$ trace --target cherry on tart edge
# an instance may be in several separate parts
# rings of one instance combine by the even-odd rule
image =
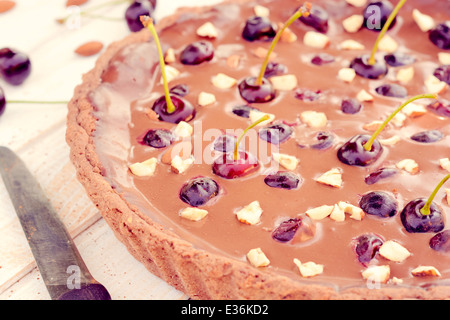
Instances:
[[[276,95],[275,90],[271,82],[264,77],[269,61],[270,56],[284,31],[288,27],[299,18],[303,16],[308,16],[311,5],[307,3],[302,7],[301,7],[285,22],[283,26],[276,34],[273,40],[264,60],[258,77],[248,77],[243,79],[238,85],[239,92],[242,98],[249,103],[261,103],[268,102],[274,99]]]
[[[160,120],[172,123],[178,123],[181,121],[189,121],[193,119],[195,115],[195,108],[186,100],[170,94],[165,71],[165,65],[161,45],[155,28],[153,24],[153,20],[147,16],[141,16],[140,18],[142,23],[151,33],[154,39],[158,52],[159,59],[164,88],[164,96],[163,96],[156,100],[152,108],[158,115]]]

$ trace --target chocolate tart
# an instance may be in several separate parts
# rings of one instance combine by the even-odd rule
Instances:
[[[154,102],[164,94],[156,47],[149,31],[144,29],[110,45],[75,89],[69,108],[66,137],[77,174],[87,193],[117,237],[148,270],[194,299],[450,299],[450,253],[431,249],[428,242],[436,233],[408,233],[401,224],[400,211],[410,200],[428,196],[446,172],[438,161],[449,157],[450,120],[444,111],[450,97],[448,87],[439,91],[439,103],[426,100],[416,102],[424,113],[404,116],[401,123],[391,124],[379,136],[385,143],[381,157],[369,166],[351,166],[338,161],[337,150],[353,135],[371,133],[366,124],[385,119],[406,97],[385,96],[384,84],[400,84],[409,97],[426,92],[425,79],[439,67],[438,52],[446,52],[429,41],[428,32],[421,31],[412,17],[413,8],[432,16],[437,23],[449,20],[444,1],[409,1],[401,10],[388,34],[398,45],[397,51],[413,57],[407,66],[389,66],[387,74],[378,80],[357,76],[349,82],[338,77],[339,71],[361,54],[369,54],[378,32],[362,27],[351,33],[343,30],[342,21],[353,15],[362,15],[364,8],[351,6],[344,1],[313,1],[313,8],[321,7],[327,16],[325,29],[307,21],[297,21],[289,27],[297,39],[282,41],[277,44],[273,61],[285,66],[285,74],[294,75],[298,81],[293,88],[277,90],[274,100],[262,103],[248,103],[239,95],[238,84],[245,77],[257,75],[262,62],[256,52],[271,45],[267,40],[246,41],[241,37],[246,20],[255,14],[255,4],[267,8],[275,30],[279,23],[286,21],[299,6],[296,0],[274,1],[227,1],[217,6],[183,9],[156,24],[163,50],[173,49],[176,59],[167,63],[181,73],[169,83],[171,88],[183,84],[190,90],[184,97],[195,107],[195,116],[187,121],[195,131],[187,140],[194,146],[195,162],[180,174],[162,159],[168,147],[156,148],[141,143],[143,136],[151,129],[175,130],[177,124],[161,121],[151,109]],[[259,170],[244,177],[227,179],[217,176],[205,156],[217,157],[221,152],[210,151],[216,137],[228,129],[239,130],[249,126],[248,107],[275,115],[272,124],[287,126],[290,136],[277,144],[264,141],[262,132],[275,138],[266,125],[254,128],[259,150],[269,150],[266,162],[261,157]],[[306,215],[313,208],[345,202],[358,208],[362,197],[372,191],[383,191],[395,198],[396,208],[390,217],[381,217],[364,212],[357,220],[346,212],[344,221],[335,221],[328,216],[317,220]],[[180,191],[187,182],[196,177],[206,177],[215,180],[220,190],[204,205],[197,207],[209,213],[200,221],[190,221],[179,215],[182,210],[191,206],[180,199]],[[392,240],[408,250],[409,256],[403,261],[392,261],[378,253],[366,264],[361,263],[355,251],[355,238],[369,234],[379,235],[385,243]],[[264,180],[274,169],[274,153],[290,155],[299,160],[298,165],[290,169],[278,166],[278,170],[294,172],[299,178],[297,186],[291,190],[270,187]],[[198,65],[183,65],[178,58],[187,44],[201,40],[212,42],[215,57]],[[302,225],[309,227],[287,241],[273,239],[274,232],[282,222],[302,216]],[[262,209],[260,221],[252,226],[236,219],[236,211],[257,200]],[[364,279],[361,274],[371,266],[390,266],[389,280],[378,283]],[[151,177],[139,177],[129,170],[131,164],[145,161],[150,158],[156,158],[156,169]],[[341,109],[342,100],[353,101],[363,89],[370,94],[371,100],[361,102],[362,108],[350,114]],[[311,47],[303,42],[305,34],[311,31],[326,35],[330,41],[325,48]],[[442,138],[434,143],[420,143],[409,137],[425,130],[440,130]],[[311,261],[323,267],[323,272],[310,277],[301,274],[294,260],[303,262]],[[343,184],[336,187],[318,182],[318,176],[336,167]],[[269,265],[256,267],[250,263],[246,253],[259,247],[270,261]],[[305,110],[326,114],[326,124],[316,128],[303,117]],[[396,173],[373,184],[366,183],[366,177],[380,168],[390,168]],[[221,72],[236,80],[236,84],[228,88],[218,88],[210,81]],[[432,266],[441,272],[439,276],[412,276],[411,271],[418,266]],[[206,22],[212,23],[218,33],[216,38],[200,37],[195,31]],[[398,83],[397,72],[410,66],[414,67],[414,77],[408,83]],[[395,165],[406,159],[414,159],[419,165],[419,172],[408,172]],[[450,208],[441,190],[435,200],[444,210],[443,218],[448,224]],[[198,98],[202,91],[213,95],[215,100],[209,105],[199,105]],[[344,40],[353,40],[363,45],[364,49],[343,49]],[[313,147],[326,136],[334,137],[330,146]],[[382,60],[387,53],[381,51],[375,56]],[[331,57],[329,63],[317,65]],[[393,136],[400,138],[391,145]],[[196,141],[202,142],[196,151]]]

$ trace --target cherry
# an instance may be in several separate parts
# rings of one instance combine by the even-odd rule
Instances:
[[[423,143],[431,143],[436,142],[442,139],[444,136],[442,132],[438,130],[429,130],[425,131],[419,132],[411,136],[411,139],[418,142]]]
[[[237,115],[237,116],[245,118],[249,118],[250,112],[254,110],[258,110],[259,109],[246,105],[240,105],[232,108],[232,110],[233,114]]]
[[[390,194],[386,192],[382,191],[373,191],[365,194],[361,197],[359,205],[364,212],[368,214],[373,215],[379,216],[383,218],[390,217],[394,216],[397,212],[398,203],[396,199]]]
[[[383,78],[387,74],[388,70],[386,65],[383,61],[379,60],[375,60],[374,64],[369,63],[370,56],[365,55],[354,58],[350,64],[350,68],[354,69],[356,74],[362,77],[370,79],[378,79]]]
[[[301,88],[298,89],[297,88],[294,94],[295,98],[296,98],[302,101],[309,102],[315,101],[320,99],[322,97],[321,92],[320,90],[313,90]]]
[[[253,16],[248,19],[242,32],[242,36],[245,40],[250,41],[269,40],[275,37],[276,33],[275,28],[273,24],[267,17]]]
[[[281,75],[286,73],[287,71],[287,67],[283,64],[282,64],[275,62],[269,62],[267,65],[264,75],[264,77],[269,77]]]
[[[447,50],[450,49],[450,21],[446,21],[437,25],[436,27],[429,32],[429,38],[432,43],[436,46],[441,49]]]
[[[355,114],[359,112],[362,108],[362,104],[356,99],[350,98],[348,99],[346,99],[342,100],[341,105],[341,111],[346,114]]]
[[[378,86],[375,90],[377,93],[383,96],[390,97],[401,98],[405,98],[407,95],[407,89],[397,84],[391,83],[393,84],[385,84]]]
[[[326,33],[328,30],[328,18],[329,18],[328,14],[322,7],[315,5],[313,6],[312,6],[310,10],[310,14],[307,16],[302,16],[298,19],[304,23],[304,24],[313,28],[317,31],[321,33]]]
[[[367,176],[365,178],[365,183],[369,185],[375,184],[376,183],[381,180],[392,176],[398,173],[398,170],[394,168],[381,168],[371,173]]]
[[[357,256],[359,262],[365,265],[367,264],[375,257],[379,250],[380,246],[384,243],[383,239],[379,236],[374,234],[367,233],[359,236],[354,240],[355,246],[355,252]]]
[[[21,52],[13,50],[9,48],[0,49],[0,73],[4,80],[10,84],[15,85],[19,85],[23,83],[28,77],[31,72],[31,64],[30,60],[27,55]]]
[[[450,65],[442,65],[435,69],[433,75],[441,81],[443,81],[450,85]]]
[[[335,60],[334,56],[331,55],[326,53],[319,53],[312,58],[311,61],[312,64],[320,66],[334,62]]]
[[[411,201],[405,206],[400,215],[402,223],[406,230],[411,233],[415,233],[438,232],[444,229],[444,225],[443,214],[441,209],[435,203],[431,203],[429,209],[430,213],[425,215],[421,213],[421,210],[425,205],[428,199],[424,198],[420,198]]]
[[[315,138],[319,141],[318,142],[311,145],[311,148],[319,150],[324,150],[329,148],[333,145],[335,140],[335,136],[331,133],[330,132],[320,131],[322,132],[318,132]]]
[[[193,119],[195,115],[195,108],[186,100],[174,95],[170,95],[168,84],[165,71],[165,64],[161,46],[153,21],[149,16],[141,16],[140,18],[142,23],[151,33],[155,41],[158,52],[159,59],[164,88],[164,96],[163,96],[156,100],[152,108],[158,115],[160,120],[172,123],[178,123],[181,121],[189,121]]]
[[[289,126],[285,124],[281,123],[277,124],[273,124],[265,127],[259,130],[259,137],[263,140],[273,144],[278,144],[282,143],[288,139],[289,139],[293,132],[293,129]]]
[[[182,201],[194,207],[198,207],[204,205],[219,194],[219,186],[217,182],[212,179],[208,177],[197,177],[187,182],[181,189],[179,193],[179,196]]]
[[[171,88],[169,92],[171,93],[179,96],[182,97],[186,96],[189,92],[189,89],[187,85],[185,84],[179,84]]]
[[[415,62],[416,60],[415,58],[405,53],[397,52],[394,53],[385,55],[384,58],[385,62],[389,65],[393,67],[395,67],[409,65]]]
[[[302,219],[298,218],[291,218],[280,223],[280,224],[272,233],[272,238],[278,241],[283,242],[287,242],[293,239],[297,231],[301,225],[302,223]]]
[[[298,188],[299,184],[301,181],[300,177],[296,174],[292,172],[286,171],[278,171],[278,172],[270,174],[269,175],[265,177],[264,182],[269,186],[274,188],[278,188],[285,189],[289,190]]]
[[[237,137],[227,134],[225,134],[220,136],[214,141],[213,146],[214,150],[221,152],[229,152],[233,151],[237,141]]]
[[[142,141],[145,144],[152,147],[157,148],[164,148],[170,145],[175,139],[175,138],[172,132],[168,130],[164,129],[150,129],[145,135]]]
[[[429,246],[434,250],[445,253],[450,253],[450,230],[445,230],[438,233],[431,238],[429,242]]]
[[[204,40],[200,40],[202,41],[197,41],[187,45],[180,54],[180,60],[182,64],[189,65],[198,65],[205,62],[212,60],[214,56],[214,48],[211,42]]]
[[[151,1],[145,0],[136,0],[131,3],[128,7],[125,12],[125,17],[129,30],[133,32],[136,32],[140,30],[144,27],[140,20],[140,16],[148,16],[152,17],[155,9],[155,5],[156,1],[155,0]]]
[[[337,155],[339,160],[344,163],[349,165],[358,166],[367,166],[371,164],[377,160],[381,155],[383,150],[381,145],[376,139],[369,150],[366,149],[365,146],[371,138],[369,135],[356,135],[339,148]]]
[[[6,100],[4,92],[2,88],[0,86],[0,116],[4,113],[6,106]]]
[[[367,29],[375,31],[380,31],[384,26],[388,20],[394,9],[393,5],[388,1],[371,1],[368,5],[364,10],[363,17],[364,15],[364,22],[363,24]],[[395,25],[396,19],[395,15],[392,22],[388,27],[388,29],[392,28]]]
[[[449,117],[450,117],[450,102],[442,100],[443,101],[436,101],[428,105],[426,107],[435,113],[440,116]]]

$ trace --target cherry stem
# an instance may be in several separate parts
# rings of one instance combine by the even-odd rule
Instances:
[[[155,28],[153,23],[153,19],[147,16],[141,16],[140,19],[143,25],[151,32],[154,39],[157,47],[160,64],[162,77],[163,78],[164,90],[167,108],[167,113],[173,113],[176,109],[170,97],[170,95],[167,78],[166,79],[165,65],[161,45]]]
[[[379,43],[390,26],[392,22],[398,13],[400,9],[404,4],[407,0],[400,0],[396,6],[391,13],[383,27],[377,38],[371,53],[371,55],[368,61],[369,65],[374,65],[375,63],[375,54],[377,51]]]
[[[254,127],[262,122],[270,119],[269,115],[266,114],[253,123],[248,127],[246,128],[242,134],[241,134],[236,142],[234,149],[234,160],[238,160],[239,158],[239,153],[238,151],[239,145],[241,141],[247,132]]]
[[[432,203],[434,198],[444,183],[450,178],[450,174],[446,174],[448,175],[444,177],[434,190],[425,204],[420,210],[420,213],[423,215],[430,215],[431,213],[430,209],[431,203]]]
[[[260,71],[259,75],[256,80],[256,85],[261,85],[262,83],[265,72],[270,59],[270,56],[273,51],[275,46],[281,37],[284,31],[295,21],[302,16],[302,15],[306,17],[310,14],[309,10],[311,9],[311,3],[305,3],[305,5],[301,7],[285,22],[283,26],[276,34],[267,53]]]
[[[396,114],[402,110],[405,106],[414,101],[420,99],[427,98],[436,99],[438,98],[436,94],[421,94],[423,95],[418,95],[411,98],[398,107],[378,128],[373,134],[371,137],[363,146],[366,151],[370,151],[372,147],[372,145],[376,138],[379,134],[390,121],[394,118]]]

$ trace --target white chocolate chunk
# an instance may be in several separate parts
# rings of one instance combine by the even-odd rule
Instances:
[[[247,254],[247,258],[252,265],[256,267],[264,267],[269,265],[270,264],[270,260],[269,260],[261,249],[262,248],[254,248],[256,249],[251,249]]]
[[[310,110],[312,111],[305,111],[301,113],[300,117],[301,121],[309,126],[309,127],[314,128],[321,128],[326,126],[327,124],[327,118],[325,114],[326,113]]]
[[[154,173],[156,168],[157,160],[156,158],[151,158],[149,159],[144,161],[131,164],[129,167],[130,170],[134,175],[142,177],[145,176],[152,176]]]
[[[323,205],[318,207],[312,208],[307,210],[306,213],[311,219],[316,220],[321,220],[329,216],[332,212],[334,208],[334,206],[328,205]]]
[[[275,90],[285,91],[289,91],[292,90],[297,87],[297,82],[298,84],[297,78],[295,75],[291,74],[287,74],[287,75],[274,76],[270,78],[271,83],[272,83]]]
[[[200,92],[198,96],[198,105],[203,106],[207,106],[212,104],[216,102],[216,98],[214,94],[206,92]]]
[[[310,31],[306,32],[303,39],[303,43],[308,46],[313,48],[322,49],[326,48],[329,44],[330,42],[329,37],[324,34],[317,32],[313,31]]]
[[[415,160],[411,159],[405,159],[396,163],[397,168],[404,170],[409,173],[411,174],[415,174],[419,172],[419,166],[417,162]]]
[[[437,268],[436,268],[433,266],[419,266],[411,271],[411,274],[416,277],[424,277],[429,276],[436,277],[440,277],[441,275]]]
[[[341,50],[364,50],[365,48],[365,46],[359,42],[356,41],[351,39],[349,39],[341,42],[339,46]]]
[[[338,72],[338,77],[339,79],[349,83],[353,81],[356,76],[356,73],[354,69],[352,68],[341,68]]]
[[[212,84],[216,87],[220,89],[229,89],[233,87],[237,82],[237,80],[227,75],[222,73],[219,73],[213,77],[212,80]]]
[[[194,159],[192,156],[186,159],[181,158],[179,155],[177,155],[172,159],[171,163],[171,167],[172,171],[178,174],[182,174],[183,173],[194,163]]]
[[[446,89],[447,85],[447,83],[443,81],[440,80],[432,74],[430,74],[426,79],[424,83],[429,93],[436,94],[438,94],[442,92]]]
[[[408,250],[397,242],[392,240],[387,240],[389,241],[386,241],[380,246],[379,251],[380,255],[389,260],[396,262],[401,262],[408,258],[411,254]]]
[[[237,219],[241,222],[245,224],[254,225],[259,223],[263,210],[262,210],[258,201],[253,201],[248,205],[236,212]]]
[[[402,83],[407,83],[411,81],[413,79],[414,75],[414,67],[412,66],[405,68],[399,70],[396,75],[396,80]]]
[[[180,216],[183,218],[193,221],[199,221],[203,219],[208,213],[208,211],[203,209],[189,207],[184,209],[180,212]]]
[[[342,174],[340,169],[338,168],[334,168],[324,173],[316,179],[317,182],[334,187],[339,188],[342,186]]]
[[[355,14],[343,20],[342,23],[343,27],[345,31],[350,33],[354,33],[360,30],[363,24],[364,20],[364,19],[363,15],[361,15]]]
[[[324,267],[323,265],[319,264],[317,264],[311,261],[303,263],[301,263],[301,261],[296,258],[294,258],[294,262],[297,266],[302,277],[306,277],[307,278],[316,276],[323,273]]]
[[[184,121],[180,121],[177,125],[174,130],[174,134],[181,138],[186,138],[192,135],[193,133],[193,127],[188,123]]]
[[[201,37],[213,38],[217,38],[218,34],[218,32],[215,26],[210,22],[207,22],[202,25],[196,30],[197,35]]]
[[[431,16],[421,13],[418,9],[414,9],[412,13],[412,16],[414,20],[419,27],[423,32],[427,32],[434,28],[435,24],[436,24],[434,20]]]
[[[363,278],[374,283],[385,283],[389,280],[390,274],[390,269],[389,265],[381,265],[379,266],[371,266],[364,270],[362,273]]]
[[[272,155],[273,159],[279,163],[282,166],[288,170],[294,170],[297,166],[299,162],[299,160],[294,156],[289,155],[285,154],[277,153],[273,152]]]

